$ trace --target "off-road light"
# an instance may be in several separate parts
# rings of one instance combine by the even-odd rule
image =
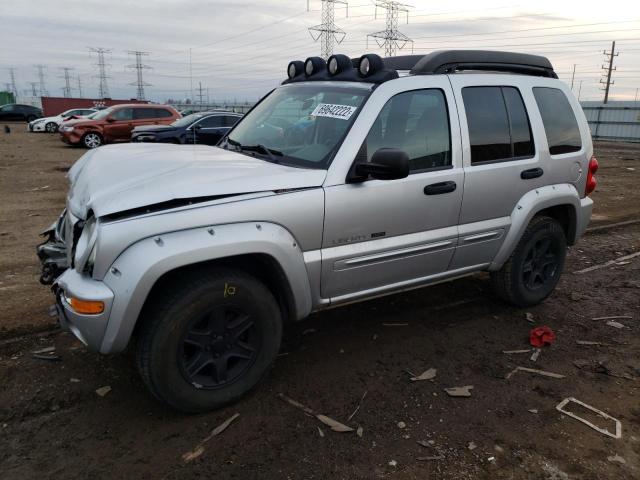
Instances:
[[[363,77],[367,77],[383,69],[384,65],[382,59],[378,55],[372,54],[364,54],[360,59],[358,66],[358,70],[359,74]]]
[[[304,71],[306,76],[310,76],[319,72],[326,68],[326,62],[320,57],[310,57],[305,60],[304,66]]]
[[[327,64],[327,69],[330,75],[335,75],[351,68],[352,68],[352,63],[350,58],[346,55],[336,54],[329,57]]]
[[[301,74],[302,74],[304,67],[304,63],[301,61],[293,61],[289,63],[287,70],[287,74],[289,79],[292,79]]]

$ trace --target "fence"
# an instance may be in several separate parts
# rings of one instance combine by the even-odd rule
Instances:
[[[245,113],[249,111],[253,106],[253,104],[245,103],[240,104],[230,103],[201,104],[197,103],[189,104],[182,104],[174,103],[170,105],[178,110],[209,111],[219,109],[230,111],[237,113]]]
[[[581,102],[582,107],[589,124],[593,139],[620,141],[640,142],[640,103],[631,101],[627,102],[617,101],[604,104],[601,102]]]

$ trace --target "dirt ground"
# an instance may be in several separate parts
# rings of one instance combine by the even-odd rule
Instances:
[[[65,171],[84,151],[64,146],[55,135],[25,133],[23,125],[13,124],[11,134],[0,133],[0,327],[0,479],[80,478],[239,478],[335,479],[339,478],[456,479],[640,479],[640,256],[580,275],[575,271],[640,251],[640,222],[591,232],[570,250],[565,272],[555,293],[543,304],[524,312],[499,302],[491,295],[486,274],[324,312],[288,328],[275,366],[255,391],[230,408],[199,416],[182,416],[156,403],[144,389],[128,355],[106,357],[87,352],[71,335],[60,332],[46,312],[53,299],[46,288],[38,284],[37,234],[53,221],[63,207],[66,188]],[[593,226],[640,218],[640,145],[604,143],[595,145],[600,167]],[[555,406],[565,397],[574,397],[620,420],[623,438],[612,439],[555,410]],[[536,363],[530,360],[531,353],[504,355],[503,350],[529,349],[528,332],[535,325],[549,325],[557,335],[556,343],[543,349]],[[355,429],[362,426],[362,435],[336,432],[278,398],[280,392]],[[240,416],[225,431],[201,445],[205,451],[191,461],[184,460],[216,426],[237,412]],[[563,374],[564,378],[551,378],[521,371],[505,378],[517,365]],[[471,398],[450,398],[443,389],[473,384]],[[54,345],[59,361],[34,359],[31,352]],[[420,373],[428,368],[438,369],[434,380],[411,382],[407,371]],[[612,422],[589,415],[590,420],[613,430]],[[102,398],[94,391],[108,385],[112,390]],[[623,328],[607,325],[613,315]],[[585,417],[586,410],[571,409]]]

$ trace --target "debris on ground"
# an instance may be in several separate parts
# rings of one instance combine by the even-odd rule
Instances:
[[[182,458],[185,462],[189,462],[199,457],[205,450],[204,446],[208,442],[214,437],[220,434],[226,430],[232,422],[236,420],[240,415],[239,413],[236,413],[216,427],[211,433],[198,444],[194,450],[187,452],[183,454]]]
[[[586,346],[599,346],[604,345],[602,342],[594,341],[578,340],[577,339],[576,344]]]
[[[324,437],[325,436],[323,431],[319,426],[317,427],[318,431],[320,437]]]
[[[388,462],[388,465],[394,467],[396,467],[398,462],[394,460],[392,460]]]
[[[525,317],[527,321],[531,323],[535,323],[534,317],[532,313],[528,312],[525,312]]]
[[[387,327],[400,327],[407,326],[410,324],[408,323],[382,323],[382,326]]]
[[[301,335],[303,336],[309,334],[316,333],[317,330],[313,328],[308,328],[303,331]]]
[[[405,429],[406,427],[406,423],[402,421],[401,421],[397,423],[397,427],[400,429]]]
[[[468,386],[454,387],[446,388],[444,389],[447,394],[452,397],[471,397],[471,390],[475,387],[471,385],[466,385]]]
[[[608,456],[607,459],[608,461],[617,463],[626,464],[626,460],[622,457],[621,456],[616,454],[617,455],[612,456]]]
[[[111,392],[112,388],[109,386],[104,386],[95,390],[95,393],[101,397],[105,397],[107,394]]]
[[[535,362],[536,362],[541,352],[541,350],[540,348],[536,348],[530,358],[530,361]]]
[[[363,427],[359,425],[356,431],[356,435],[361,438],[362,438],[363,434]]]
[[[280,399],[301,410],[307,414],[314,417],[326,425],[330,427],[333,431],[340,432],[349,432],[354,431],[354,429],[335,420],[327,416],[318,413],[313,410],[312,409],[281,393],[277,395]]]
[[[71,379],[70,377],[70,382],[73,383],[80,383],[81,380],[77,378],[72,377]]]
[[[591,272],[591,271],[611,266],[623,261],[630,260],[636,257],[640,256],[640,252],[636,252],[631,254],[620,257],[603,263],[596,265],[580,270],[573,272],[575,274],[581,274]]]
[[[51,347],[48,347],[37,350],[30,352],[33,354],[42,354],[51,353],[55,352],[56,348],[53,346],[49,346]]]
[[[619,329],[625,328],[625,325],[619,322],[612,320],[606,322],[606,325]]]
[[[595,321],[604,320],[625,319],[631,319],[634,317],[630,315],[615,315],[613,316],[595,317],[591,319]]]
[[[529,409],[528,411],[533,414],[537,414],[538,413],[538,409]]]
[[[429,368],[429,369],[424,371],[424,372],[417,376],[412,376],[409,380],[413,382],[417,381],[430,380],[434,378],[435,378],[437,371],[435,368]]]
[[[605,435],[618,439],[622,437],[622,427],[621,422],[617,419],[596,408],[589,405],[572,397],[566,398],[556,406],[556,410],[585,424],[595,430]],[[564,410],[564,407],[570,403],[575,403],[606,419],[614,422],[615,426],[615,433],[610,432],[608,429],[599,427],[570,411]]]
[[[427,442],[429,441],[421,440],[417,440],[416,443],[423,447],[428,448],[433,448],[433,444],[429,442],[433,442],[434,441]]]
[[[32,358],[41,360],[56,361],[60,361],[62,360],[60,356],[54,355],[51,353],[49,354],[32,354]]]
[[[519,371],[527,372],[549,377],[554,378],[565,378],[565,376],[563,375],[552,372],[541,370],[524,367],[517,367],[507,374],[505,378],[508,379],[512,376]]]
[[[475,450],[477,447],[477,445],[473,442],[469,442],[467,448],[471,451]]]
[[[368,391],[365,391],[360,399],[360,400],[353,413],[348,417],[347,421],[350,421],[360,409],[362,403],[367,395]]]
[[[531,330],[529,335],[530,343],[533,347],[540,348],[546,345],[550,345],[554,342],[556,338],[555,334],[550,327],[546,326],[542,326],[540,327],[536,327]]]
[[[533,350],[531,349],[521,349],[517,350],[503,350],[502,353],[505,354],[522,354],[529,353]]]

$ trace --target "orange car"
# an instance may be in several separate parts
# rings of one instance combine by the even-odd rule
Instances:
[[[110,107],[95,114],[90,119],[86,118],[64,122],[59,129],[62,141],[71,145],[82,145],[88,148],[95,148],[104,144],[129,141],[134,127],[144,125],[152,125],[169,124],[182,116],[174,108],[164,105],[142,104],[121,104]]]

